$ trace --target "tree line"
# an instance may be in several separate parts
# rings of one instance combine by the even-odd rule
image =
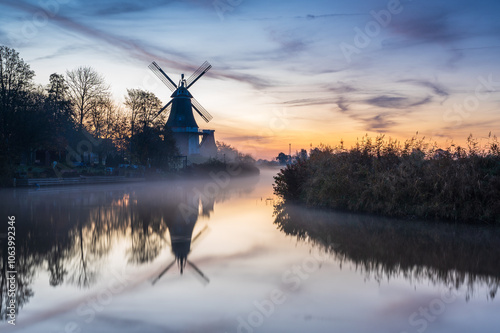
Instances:
[[[171,132],[164,128],[165,118],[164,114],[156,115],[161,106],[161,102],[153,93],[140,89],[127,89],[124,105],[117,105],[112,99],[110,88],[102,75],[90,67],[82,66],[69,70],[64,74],[54,73],[49,76],[49,85],[43,86],[34,82],[35,73],[14,49],[0,45],[0,174],[4,182],[11,178],[20,164],[33,165],[37,160],[37,155],[43,152],[51,160],[69,167],[75,163],[90,163],[89,152],[97,154],[100,166],[106,160],[115,164],[120,161],[164,168],[178,152]]]

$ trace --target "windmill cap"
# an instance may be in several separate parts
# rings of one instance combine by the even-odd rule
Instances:
[[[171,96],[171,98],[178,97],[193,98],[193,97],[189,91],[184,87],[180,87],[176,89]]]

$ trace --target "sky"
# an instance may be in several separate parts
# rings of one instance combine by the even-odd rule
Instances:
[[[153,92],[166,104],[171,93],[147,67],[155,60],[176,83],[183,72],[187,77],[207,59],[214,67],[189,90],[214,118],[208,124],[196,114],[199,128],[215,130],[216,138],[258,158],[272,158],[292,147],[292,152],[324,144],[336,146],[342,139],[348,147],[365,134],[373,137],[380,134],[404,140],[417,134],[444,145],[452,141],[462,144],[470,133],[480,139],[499,134],[500,74],[500,1],[430,0],[311,0],[307,1],[219,0],[137,1],[133,0],[0,0],[0,44],[15,48],[36,73],[36,83],[47,85],[51,73],[62,73],[80,66],[90,66],[102,74],[110,86],[116,103],[122,104],[127,89],[140,88]]]

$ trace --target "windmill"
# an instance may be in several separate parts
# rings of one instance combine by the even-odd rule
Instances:
[[[217,151],[214,135],[214,130],[200,130],[194,117],[193,108],[207,124],[213,117],[206,110],[193,96],[188,89],[194,85],[203,75],[209,71],[212,66],[206,61],[187,79],[184,78],[184,74],[181,74],[181,78],[177,86],[155,61],[148,66],[162,82],[172,91],[171,100],[159,111],[155,117],[164,112],[169,113],[167,122],[165,126],[170,128],[174,134],[175,139],[181,155],[191,157],[198,155],[206,157],[214,157]]]

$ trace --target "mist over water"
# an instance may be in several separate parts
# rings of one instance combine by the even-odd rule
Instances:
[[[272,194],[272,177],[278,170],[262,170],[261,176],[223,181],[201,180],[54,188],[1,190],[0,195],[2,216],[16,215],[16,241],[19,314],[16,327],[6,324],[5,266],[7,255],[2,245],[2,313],[1,331],[40,332],[302,332],[357,332],[368,331],[401,332],[445,332],[496,331],[500,307],[496,295],[500,278],[500,231],[496,228],[461,226],[386,219],[365,215],[310,210],[283,204]]]

